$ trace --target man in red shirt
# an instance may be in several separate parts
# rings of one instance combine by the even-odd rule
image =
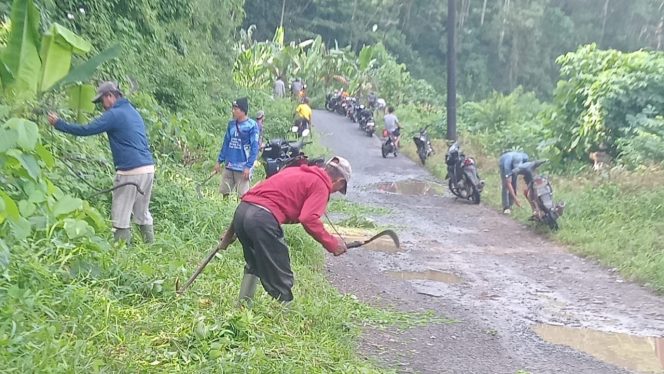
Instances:
[[[347,251],[345,243],[325,230],[321,218],[325,213],[330,195],[335,192],[346,193],[347,185],[351,175],[351,167],[348,161],[340,157],[333,157],[324,167],[303,165],[286,168],[255,186],[242,197],[241,202],[235,212],[232,224],[235,232],[242,245],[245,261],[244,275],[240,289],[240,301],[251,302],[259,279],[267,293],[279,301],[290,302],[293,298],[292,289],[294,280],[287,246],[285,242],[281,224],[289,224],[300,223],[313,238],[323,245],[325,249],[337,257]]]

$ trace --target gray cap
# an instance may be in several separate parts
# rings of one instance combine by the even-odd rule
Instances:
[[[109,93],[118,93],[122,96],[122,93],[115,82],[110,81],[106,81],[101,83],[98,87],[96,92],[97,92],[96,96],[93,98],[92,102],[95,103],[99,102],[103,96]]]
[[[257,112],[256,119],[261,119],[265,114],[263,110],[261,110]]]
[[[352,172],[351,166],[349,162],[344,158],[337,156],[335,156],[326,162],[326,164],[335,167],[343,176],[346,182],[346,184],[340,192],[345,195],[347,191],[347,185],[350,180]]]

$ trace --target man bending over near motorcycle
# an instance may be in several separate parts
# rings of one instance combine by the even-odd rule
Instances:
[[[509,192],[511,187],[512,191],[516,191],[517,187],[517,176],[510,173],[522,163],[528,161],[528,156],[525,152],[509,151],[501,154],[499,161],[500,174],[502,183],[502,196],[503,214],[511,214],[511,208],[515,199]]]
[[[397,117],[394,113],[395,109],[391,106],[387,108],[388,114],[384,116],[384,127],[388,134],[388,136],[393,136],[396,147],[399,148],[400,135],[400,131],[396,131],[400,128],[400,124]]]
[[[516,195],[515,189],[509,181],[512,178],[516,178],[520,175],[522,175],[526,186],[524,190],[524,194],[532,209],[534,217],[542,218],[542,215],[537,205],[534,200],[535,196],[531,196],[530,192],[531,190],[530,186],[534,179],[532,165],[533,167],[534,161],[521,163],[508,174],[505,179],[508,181],[507,185],[510,195],[517,206],[521,207]]]

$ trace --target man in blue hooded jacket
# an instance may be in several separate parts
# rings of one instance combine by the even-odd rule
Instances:
[[[511,206],[515,203],[519,206],[521,206],[515,198],[515,193],[517,189],[517,175],[511,172],[523,163],[528,162],[528,156],[525,152],[509,151],[502,154],[499,160],[499,164],[501,177],[503,214],[511,214]],[[514,195],[510,193],[510,185],[513,192],[514,190]]]
[[[222,173],[220,188],[220,193],[226,198],[235,188],[239,196],[243,195],[250,189],[250,181],[251,171],[257,158],[259,150],[259,141],[260,131],[256,122],[247,116],[248,110],[248,99],[245,97],[235,100],[232,105],[233,120],[229,121],[225,134],[222,147],[216,164],[213,169],[217,173],[221,172],[222,165],[226,164]]]
[[[144,122],[141,116],[123,95],[116,83],[108,81],[101,84],[98,88],[94,103],[101,102],[105,112],[86,126],[69,124],[58,117],[56,113],[48,113],[48,122],[57,130],[77,136],[88,136],[107,132],[116,172],[114,186],[125,185],[113,190],[112,198],[111,215],[115,241],[123,240],[129,245],[131,237],[131,219],[132,213],[135,222],[139,225],[144,242],[149,243],[154,241],[153,219],[149,210],[149,205],[153,183],[155,168],[153,159],[148,144]]]

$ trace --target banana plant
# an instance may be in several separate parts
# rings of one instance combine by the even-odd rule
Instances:
[[[0,53],[0,79],[5,96],[21,100],[31,99],[46,92],[74,84],[79,86],[78,90],[69,90],[77,93],[76,100],[69,100],[72,104],[92,100],[95,90],[82,86],[81,82],[88,81],[101,64],[119,55],[121,49],[116,45],[95,56],[79,66],[71,69],[72,56],[87,54],[92,48],[91,44],[62,25],[54,23],[40,39],[39,30],[40,17],[33,0],[13,0],[11,15],[11,26],[7,45]],[[81,113],[91,111],[91,105],[76,105],[72,109],[77,111],[80,117]]]

